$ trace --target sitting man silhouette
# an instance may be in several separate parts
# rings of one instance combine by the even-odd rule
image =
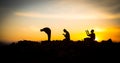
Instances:
[[[92,28],[91,33],[90,35],[88,30],[86,30],[87,37],[88,36],[91,38],[86,38],[83,40],[91,41],[95,41],[95,34],[93,29]]]
[[[64,41],[70,41],[70,36],[69,32],[65,29],[62,30],[66,33],[64,34],[63,34],[65,38]]]
[[[48,41],[50,41],[51,37],[51,29],[47,27],[44,28],[39,30],[42,32],[43,31],[47,34],[48,38]]]

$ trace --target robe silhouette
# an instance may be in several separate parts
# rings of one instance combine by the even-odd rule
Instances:
[[[51,39],[51,29],[47,27],[44,28],[39,30],[42,32],[43,31],[47,34],[48,38],[48,41],[52,40]]]
[[[64,34],[63,34],[65,38],[64,41],[70,41],[70,34],[69,33],[66,29],[62,30],[66,33]]]
[[[89,44],[90,45],[91,44],[92,46],[95,42],[95,34],[93,29],[92,29],[90,34],[88,30],[86,30],[87,37],[88,35],[89,37],[88,38],[84,38],[85,44]]]

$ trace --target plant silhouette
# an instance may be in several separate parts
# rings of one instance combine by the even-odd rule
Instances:
[[[66,33],[64,34],[63,34],[65,38],[64,41],[70,41],[70,36],[69,32],[65,29],[62,30]]]
[[[47,27],[44,28],[39,30],[42,32],[43,31],[47,34],[48,38],[48,41],[50,41],[51,37],[51,29]]]
[[[100,42],[101,43],[95,43],[95,46],[86,44],[84,44],[84,41],[70,41],[72,42],[66,41],[52,41],[48,43],[49,42],[37,42],[25,40],[18,41],[17,43],[13,43],[8,45],[0,44],[0,53],[1,53],[0,55],[1,59],[0,61],[4,63],[8,63],[8,62],[4,60],[9,60],[10,63],[43,63],[41,62],[46,63],[55,63],[53,62],[58,63],[65,63],[67,62],[72,63],[70,62],[74,63],[78,63],[77,62],[81,63],[96,62],[96,60],[104,62],[106,60],[107,62],[113,60],[114,58],[116,62],[116,58],[119,62],[119,58],[118,57],[120,56],[119,52],[120,54],[120,43],[115,43],[110,41],[112,41],[110,38],[109,40]],[[67,43],[68,42],[70,43]]]

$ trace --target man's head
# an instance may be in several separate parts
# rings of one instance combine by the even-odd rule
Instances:
[[[92,28],[91,33],[94,33],[94,29],[93,30]]]
[[[68,30],[65,29],[62,31],[66,32]]]
[[[42,29],[40,29],[41,33],[42,31],[46,32],[50,32],[50,28],[46,27]]]

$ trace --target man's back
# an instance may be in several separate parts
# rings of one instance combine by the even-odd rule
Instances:
[[[90,36],[90,40],[91,38],[94,42],[95,38],[95,34],[93,33],[92,33],[87,36]]]

